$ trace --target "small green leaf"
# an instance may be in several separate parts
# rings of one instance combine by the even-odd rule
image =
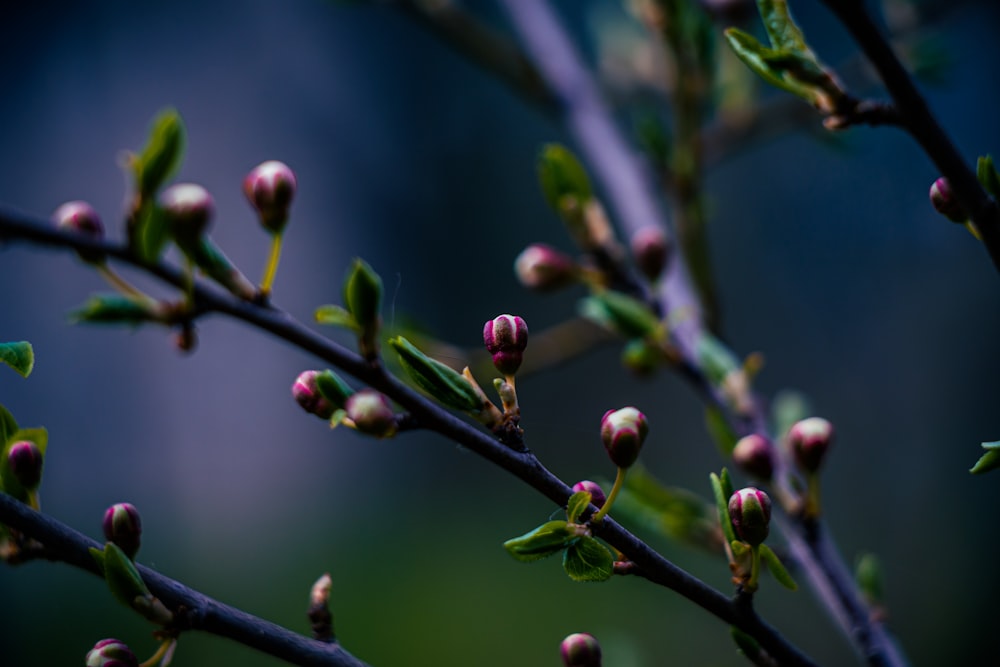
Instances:
[[[736,542],[736,536],[729,516],[728,505],[729,499],[732,494],[731,491],[727,494],[726,483],[723,479],[724,477],[728,482],[728,474],[725,467],[722,472],[722,477],[711,472],[710,476],[719,522],[725,538],[728,543]],[[731,490],[731,482],[729,485]]]
[[[613,575],[614,567],[614,557],[608,549],[594,538],[589,536],[581,536],[578,541],[568,546],[564,555],[563,566],[568,576],[575,581],[583,582],[600,581],[605,581]]]
[[[760,544],[758,548],[760,553],[761,561],[767,568],[775,579],[783,586],[788,589],[794,591],[798,589],[797,585],[777,556],[766,544]]]
[[[379,275],[366,262],[356,257],[345,282],[343,291],[344,304],[354,319],[362,329],[369,329],[377,326],[380,316],[383,291],[383,284]]]
[[[738,436],[732,428],[724,413],[718,408],[710,405],[705,408],[705,420],[706,428],[716,444],[721,454],[726,458],[730,457],[738,440]]]
[[[707,502],[701,497],[685,489],[664,485],[639,464],[631,468],[615,505],[615,513],[671,539],[715,552],[721,548],[717,535],[717,519],[714,503]]]
[[[131,236],[135,245],[135,250],[139,258],[148,263],[156,263],[162,255],[170,238],[170,232],[166,217],[161,207],[151,200],[143,200],[138,211],[136,212],[134,226]]]
[[[643,338],[655,334],[661,323],[649,307],[641,301],[623,293],[612,291],[605,291],[582,299],[580,309],[582,315],[614,331],[627,338]]]
[[[135,598],[151,595],[134,564],[116,544],[109,542],[104,546],[104,575],[108,586],[115,598],[130,608],[134,608]]]
[[[991,155],[978,157],[977,164],[977,178],[981,185],[995,198],[1000,198],[1000,175],[994,165],[993,159]]]
[[[190,244],[185,244],[182,249],[196,266],[212,279],[238,298],[249,301],[254,299],[257,294],[257,289],[232,263],[219,248],[207,236],[199,236]]]
[[[993,442],[985,442],[981,445],[986,451],[969,472],[973,474],[982,474],[1000,467],[1000,440]]]
[[[855,580],[868,605],[873,606],[881,605],[884,600],[884,590],[882,570],[879,560],[874,554],[866,553],[858,559],[855,569]]]
[[[88,547],[88,551],[97,565],[101,573],[101,576],[104,577],[105,567],[105,556],[104,551],[95,547]]]
[[[739,650],[754,664],[763,664],[757,661],[762,657],[762,652],[759,644],[753,637],[733,626],[730,627],[731,635]]]
[[[34,364],[34,357],[32,345],[26,341],[16,342],[0,343],[0,361],[6,364],[12,368],[25,378],[29,376],[32,371]]]
[[[404,337],[398,336],[387,341],[398,353],[401,364],[415,384],[443,404],[459,410],[477,412],[482,408],[482,400],[467,379],[450,367],[425,355]]]
[[[794,52],[810,52],[801,30],[791,17],[786,0],[758,0],[757,5],[773,47]]]
[[[576,523],[577,521],[590,504],[592,500],[592,493],[585,491],[577,491],[569,499],[567,505],[567,517],[569,522]]]
[[[538,161],[538,175],[543,193],[551,207],[556,211],[562,213],[566,198],[571,197],[581,205],[592,199],[592,191],[590,182],[585,169],[573,153],[560,144],[548,144],[543,149]]]
[[[75,323],[80,322],[100,324],[126,324],[135,326],[147,322],[161,322],[162,316],[154,302],[141,301],[118,294],[94,294],[82,306],[70,313],[70,320]]]
[[[548,522],[521,536],[506,541],[503,546],[515,559],[524,562],[530,562],[550,556],[566,548],[580,538],[576,528],[569,525],[566,521],[557,520]]]
[[[343,407],[349,397],[355,393],[354,389],[338,375],[330,370],[325,370],[316,375],[316,386],[321,394],[339,408]]]
[[[341,306],[332,304],[327,304],[317,308],[314,314],[316,322],[320,324],[345,328],[359,333],[361,327],[349,311]]]
[[[8,442],[10,438],[19,428],[15,419],[11,413],[2,405],[0,405],[0,450]]]
[[[186,130],[179,114],[174,108],[166,108],[159,112],[153,121],[148,135],[147,142],[141,153],[135,158],[134,167],[137,185],[143,199],[150,199],[178,170],[183,158],[186,140]]]

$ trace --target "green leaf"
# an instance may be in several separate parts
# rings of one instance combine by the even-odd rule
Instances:
[[[249,301],[253,300],[257,294],[257,289],[232,263],[219,248],[207,236],[199,236],[190,243],[185,243],[181,248],[194,264],[208,276],[238,298]]]
[[[729,516],[728,507],[728,501],[732,494],[731,482],[728,479],[728,472],[724,467],[721,476],[711,473],[710,478],[719,521],[725,538],[727,542],[731,543],[737,539]]]
[[[695,546],[717,552],[721,547],[717,535],[715,508],[713,503],[708,503],[701,497],[685,489],[664,485],[641,466],[637,465],[631,468],[615,505],[615,513],[669,538]]]
[[[355,392],[353,388],[337,374],[330,370],[325,370],[316,375],[316,386],[321,394],[339,408],[342,408],[346,402]]]
[[[482,408],[482,401],[466,378],[452,368],[425,355],[401,335],[387,341],[398,353],[401,364],[415,384],[443,404],[459,410],[475,412]]]
[[[138,211],[136,212],[134,226],[131,236],[135,244],[135,250],[139,258],[148,263],[156,263],[162,255],[170,238],[170,232],[167,220],[162,208],[151,200],[143,200]]]
[[[377,326],[380,316],[383,293],[383,284],[379,275],[365,262],[359,258],[355,258],[344,285],[344,302],[347,309],[362,329],[371,329]]]
[[[322,325],[334,326],[348,329],[358,333],[361,327],[349,311],[341,306],[332,304],[327,304],[317,308],[314,314],[316,322]]]
[[[88,547],[88,551],[97,565],[101,573],[101,576],[104,577],[105,567],[105,556],[104,551],[95,547]]]
[[[113,595],[126,606],[134,608],[136,597],[152,596],[134,564],[116,544],[109,542],[104,547],[103,567],[105,579]]]
[[[576,527],[570,527],[567,521],[556,520],[550,521],[519,537],[504,542],[504,548],[516,559],[523,562],[530,562],[550,556],[566,548],[580,538]]]
[[[855,580],[868,605],[873,606],[880,605],[884,599],[884,590],[882,570],[879,560],[874,554],[865,553],[858,559],[855,569]]]
[[[758,0],[757,5],[773,48],[795,52],[810,52],[801,30],[791,17],[786,0]]]
[[[716,444],[721,454],[726,458],[730,457],[739,438],[730,425],[724,413],[719,408],[712,406],[707,406],[705,410],[705,420],[706,428]]]
[[[986,451],[969,472],[973,474],[982,474],[1000,467],[1000,440],[993,442],[985,442],[981,445]]]
[[[592,493],[585,491],[579,491],[572,494],[567,503],[567,517],[569,522],[576,523],[577,521],[590,504],[592,500]]]
[[[608,549],[594,538],[589,536],[581,536],[578,541],[572,544],[566,549],[563,560],[563,566],[568,576],[575,581],[583,582],[604,581],[608,579],[613,575],[614,557]]]
[[[70,313],[70,320],[75,323],[80,322],[100,324],[126,324],[134,326],[147,322],[159,322],[162,318],[154,302],[139,301],[135,299],[118,294],[94,294],[82,306]]]
[[[133,167],[139,191],[144,200],[152,198],[159,189],[177,172],[183,159],[186,140],[186,130],[179,114],[174,108],[167,108],[160,111],[152,122],[145,147],[135,159]]]
[[[795,591],[798,587],[796,583],[775,553],[767,545],[762,543],[758,547],[762,563],[765,565],[772,575],[781,585],[790,590]]]
[[[754,664],[763,664],[757,661],[762,657],[762,652],[759,644],[753,637],[733,626],[730,627],[731,635],[739,650]]]
[[[16,371],[25,378],[29,376],[33,369],[34,363],[34,357],[32,345],[26,341],[14,342],[0,343],[0,362],[5,363]]]
[[[661,322],[647,305],[638,299],[622,293],[608,290],[582,299],[580,309],[582,315],[614,331],[627,338],[643,338],[655,334]]]
[[[2,405],[0,405],[0,450],[9,440],[10,436],[14,434],[19,428],[15,419],[11,413]]]
[[[994,165],[993,159],[991,155],[978,157],[977,164],[977,178],[981,185],[995,198],[1000,198],[1000,175]]]
[[[592,189],[586,170],[571,151],[559,144],[548,144],[543,149],[538,161],[538,175],[543,193],[551,207],[556,211],[562,213],[565,199],[571,197],[582,205],[592,198]]]

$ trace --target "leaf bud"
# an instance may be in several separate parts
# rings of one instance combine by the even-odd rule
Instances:
[[[574,493],[582,491],[587,492],[591,494],[591,503],[599,509],[603,506],[606,500],[606,496],[600,485],[595,482],[588,480],[582,480],[573,485],[572,489]]]
[[[655,372],[664,359],[664,355],[659,347],[642,338],[633,338],[623,347],[621,357],[622,364],[629,370],[640,377],[649,377]]]
[[[754,487],[748,487],[739,490],[730,497],[728,505],[729,516],[738,537],[752,546],[757,546],[764,542],[769,532],[769,524],[771,512],[771,501],[766,493]]]
[[[565,667],[601,667],[602,661],[601,647],[595,637],[586,633],[575,633],[566,637],[562,642],[560,647],[562,660]]]
[[[118,639],[109,638],[98,641],[86,656],[86,667],[138,667],[139,662],[136,656],[126,644]]]
[[[795,422],[790,429],[788,435],[788,445],[797,464],[803,471],[814,473],[820,468],[822,461],[832,442],[833,436],[833,425],[825,419],[817,417],[812,417]]]
[[[346,279],[343,288],[344,304],[360,328],[359,346],[363,355],[368,359],[373,359],[377,356],[378,348],[377,336],[381,323],[381,308],[384,288],[381,277],[363,260],[356,258]]]
[[[620,468],[628,468],[635,462],[648,432],[648,423],[644,414],[634,407],[627,407],[617,410],[610,410],[606,412],[601,421],[601,437],[605,448],[613,463]]]
[[[950,183],[947,178],[941,177],[934,181],[930,189],[929,194],[930,202],[936,211],[953,222],[960,223],[965,223],[968,217],[955,197]]]
[[[736,444],[732,452],[733,460],[740,469],[758,479],[763,480],[770,480],[773,474],[774,466],[774,453],[772,444],[766,437],[755,433],[741,438]]]
[[[330,419],[338,407],[323,395],[320,390],[317,381],[321,371],[313,370],[308,370],[301,373],[296,379],[291,388],[293,399],[307,412],[313,414],[323,419]]]
[[[58,229],[74,233],[96,240],[101,240],[104,236],[104,228],[99,216],[96,211],[89,203],[82,201],[70,201],[59,206],[51,217]],[[77,253],[82,260],[89,263],[101,263],[104,258],[103,253],[85,250],[77,250]]]
[[[523,352],[526,347],[528,338],[528,329],[524,320],[518,316],[503,314],[485,323],[483,333],[483,338],[487,351],[492,355],[493,363],[499,372],[507,376],[514,375],[522,363],[523,357]]]
[[[353,394],[346,400],[345,409],[347,418],[351,420],[358,431],[379,438],[391,437],[396,432],[398,425],[395,414],[387,398],[381,393],[371,389],[362,389]]]
[[[200,185],[189,183],[180,183],[167,188],[160,196],[160,203],[169,226],[175,237],[183,241],[196,239],[205,234],[214,215],[214,201],[210,194]]]
[[[514,264],[516,276],[521,284],[530,289],[540,291],[553,291],[567,286],[575,282],[579,271],[578,267],[572,258],[558,250],[543,244],[532,244],[525,248],[517,257]]]
[[[19,484],[27,491],[32,491],[37,488],[41,480],[43,461],[43,456],[37,445],[30,441],[19,441],[11,445],[8,451],[8,464],[11,472]]]
[[[651,281],[656,281],[661,275],[666,265],[670,250],[669,242],[664,230],[660,227],[655,225],[648,225],[639,229],[632,237],[630,241],[631,251],[637,266],[644,276]]]
[[[131,503],[117,503],[108,508],[105,513],[102,526],[104,535],[107,540],[117,545],[130,559],[134,559],[140,547],[142,529],[140,516],[136,508]]]
[[[274,234],[282,232],[288,221],[289,208],[297,189],[297,182],[294,172],[283,162],[272,160],[262,163],[249,172],[243,182],[243,189],[252,206],[257,210],[262,224],[266,230]]]

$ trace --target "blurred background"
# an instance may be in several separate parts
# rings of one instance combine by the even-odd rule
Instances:
[[[24,426],[46,425],[51,437],[41,497],[44,511],[98,539],[105,507],[126,500],[140,508],[145,528],[140,561],[213,597],[303,633],[309,587],[322,572],[331,572],[336,632],[346,648],[372,665],[557,665],[560,639],[583,630],[600,638],[608,667],[744,664],[719,621],[668,591],[631,578],[590,586],[569,581],[555,560],[524,565],[507,556],[500,543],[543,522],[556,508],[516,480],[438,436],[410,432],[389,442],[365,439],[304,414],[289,396],[292,380],[317,362],[277,340],[216,316],[199,322],[199,348],[185,357],[165,330],[72,326],[66,315],[103,283],[71,254],[15,245],[0,248],[0,340],[31,340],[38,362],[30,379],[0,371],[0,400]],[[435,335],[463,346],[479,346],[482,323],[501,312],[518,313],[538,331],[572,316],[582,290],[541,297],[519,287],[511,269],[515,255],[531,241],[571,247],[536,186],[535,159],[544,142],[572,142],[562,128],[389,4],[232,0],[135,3],[111,0],[99,3],[18,3],[5,6],[0,36],[0,201],[44,217],[70,198],[91,201],[116,237],[126,192],[119,152],[141,148],[152,115],[168,104],[181,110],[190,146],[178,179],[204,184],[217,200],[214,238],[252,279],[261,274],[268,244],[241,192],[242,176],[263,159],[282,159],[297,171],[299,187],[275,289],[275,302],[307,323],[319,304],[339,302],[341,280],[352,256],[365,257],[386,280],[388,322],[413,318]],[[818,117],[713,163],[707,182],[712,244],[727,338],[739,352],[761,351],[768,362],[756,385],[764,395],[800,388],[839,432],[824,478],[826,514],[847,561],[875,552],[885,565],[890,625],[915,665],[986,664],[994,657],[995,597],[1000,588],[993,514],[998,476],[970,477],[982,441],[1000,439],[994,384],[1000,361],[1000,283],[983,249],[965,232],[934,213],[925,193],[938,173],[899,130],[859,128],[830,141],[817,139]],[[659,479],[710,496],[708,474],[724,465],[703,428],[700,402],[670,373],[640,382],[622,368],[612,345],[583,360],[518,382],[527,443],[566,481],[614,475],[596,435],[602,412],[632,403],[650,415],[651,433],[642,460]],[[95,640],[118,636],[144,658],[156,648],[147,623],[114,601],[100,580],[62,565],[39,562],[0,570],[0,663],[15,666],[80,664]],[[1000,7],[987,1],[956,3],[933,20],[934,40],[947,56],[945,76],[921,84],[967,160],[1000,148],[995,82],[1000,79]],[[766,581],[758,603],[765,617],[824,665],[854,664],[853,652],[806,589],[792,594]],[[608,49],[643,43],[645,31],[619,2],[555,2],[591,64],[609,76],[623,68]],[[266,666],[278,662],[211,635],[182,637],[174,664]],[[828,63],[851,62],[856,48],[818,3],[792,3],[814,47]],[[725,562],[650,535],[665,555],[722,590],[730,590]],[[510,29],[493,2],[476,1],[468,9],[504,33]],[[623,79],[608,82],[620,103],[631,99]],[[158,295],[163,288],[124,271]]]

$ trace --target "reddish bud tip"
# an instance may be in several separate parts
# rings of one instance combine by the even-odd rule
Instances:
[[[72,232],[96,240],[104,239],[104,227],[96,211],[89,203],[82,201],[71,201],[61,205],[52,215],[52,219],[60,230]],[[98,263],[103,261],[103,253],[84,250],[79,250],[78,255],[85,261],[92,263]]]
[[[398,425],[395,414],[388,400],[383,394],[371,389],[362,389],[351,395],[345,403],[345,410],[349,419],[353,422],[356,429],[360,432],[380,438],[389,437],[396,433]]]
[[[320,372],[315,370],[308,370],[301,373],[296,379],[291,388],[292,395],[296,402],[307,412],[326,420],[330,419],[336,410],[336,406],[322,395],[318,387],[317,380]]]
[[[526,347],[528,338],[528,327],[522,318],[514,315],[504,314],[489,321],[484,325],[483,336],[484,343],[487,349],[492,356],[494,365],[500,373],[509,376],[515,374],[523,361],[523,352]]]
[[[961,207],[954,195],[952,188],[948,179],[941,177],[934,181],[930,189],[929,194],[930,202],[936,211],[950,220],[957,223],[965,223],[968,218],[965,212]]]
[[[631,251],[637,266],[644,276],[651,281],[657,280],[661,275],[666,265],[669,254],[669,242],[663,229],[654,225],[648,225],[638,230],[632,237],[630,243]]]
[[[764,542],[769,532],[769,524],[771,512],[771,501],[766,493],[754,487],[747,487],[736,492],[730,497],[728,505],[729,515],[736,533],[741,539],[752,546],[756,546]]]
[[[595,637],[586,633],[575,633],[566,637],[562,642],[560,647],[562,660],[565,667],[601,667],[602,661],[601,648]]]
[[[119,547],[130,558],[134,559],[140,547],[142,529],[140,516],[136,508],[131,503],[118,503],[108,508],[105,513],[103,521],[103,530],[105,538]]]
[[[807,472],[815,472],[819,469],[826,454],[832,442],[834,433],[832,424],[825,419],[817,417],[811,417],[795,423],[790,429],[788,435],[788,445],[797,464],[801,469]]]
[[[30,441],[21,441],[12,444],[8,451],[8,466],[19,484],[30,492],[39,486],[41,480],[43,463],[43,455],[35,443]]]
[[[574,493],[584,491],[591,494],[591,503],[600,509],[606,501],[606,496],[602,488],[595,482],[588,480],[583,480],[573,485],[572,489]]]
[[[515,273],[521,284],[530,289],[541,291],[551,291],[565,287],[575,282],[578,274],[578,267],[571,257],[549,246],[542,244],[533,244],[524,249],[515,260]]]
[[[86,667],[138,667],[139,661],[129,647],[123,641],[108,638],[97,642],[86,656]]]
[[[644,414],[634,407],[626,407],[619,410],[610,410],[606,412],[601,421],[601,439],[613,463],[620,468],[627,468],[634,464],[637,458],[648,432],[648,423]]]
[[[243,183],[243,189],[252,206],[257,210],[262,224],[269,232],[276,233],[282,231],[288,221],[289,209],[297,189],[297,181],[293,171],[283,162],[272,160],[262,163],[249,172]]]
[[[772,444],[767,438],[759,434],[751,434],[740,439],[736,444],[732,453],[734,463],[747,473],[760,480],[770,480],[773,474],[774,464],[774,452]]]
[[[214,214],[214,201],[211,195],[200,185],[189,183],[174,184],[162,192],[160,196],[160,204],[174,234],[187,239],[193,239],[202,235],[207,231]]]

